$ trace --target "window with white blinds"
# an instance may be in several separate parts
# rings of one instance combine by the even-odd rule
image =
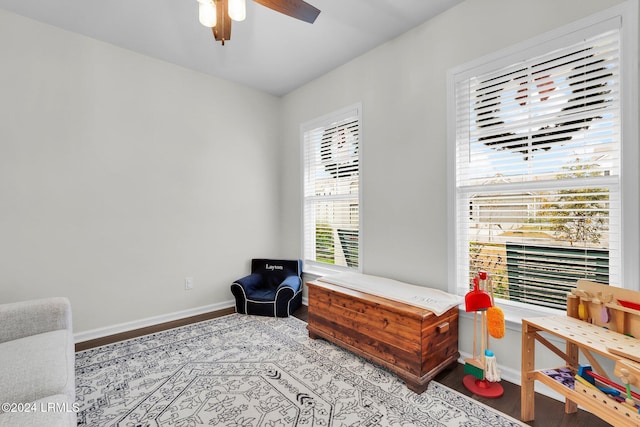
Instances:
[[[347,270],[360,270],[360,180],[361,106],[356,105],[302,125],[303,159],[303,247],[305,264],[312,269]]]
[[[580,278],[606,283],[621,283],[621,89],[620,19],[611,19],[587,30],[577,38],[574,32],[546,44],[544,53],[538,46],[501,59],[492,66],[486,63],[455,75],[453,83],[455,110],[455,234],[456,280],[459,295],[468,292],[471,279],[480,269],[492,274],[495,297],[548,308],[565,309],[567,293]]]

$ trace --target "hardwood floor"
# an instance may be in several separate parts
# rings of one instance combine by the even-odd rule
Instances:
[[[505,381],[500,382],[505,391],[503,396],[497,399],[484,398],[473,394],[463,386],[464,369],[463,365],[459,364],[449,369],[444,371],[435,377],[435,380],[444,385],[519,420],[520,416],[520,386]],[[536,419],[526,424],[538,427],[605,427],[610,425],[590,413],[580,410],[575,414],[564,414],[564,404],[560,402],[542,395],[536,394],[535,404],[536,414]],[[176,327],[225,315],[235,312],[235,307],[210,313],[130,331],[76,344],[76,351],[80,351],[143,335],[149,334]],[[294,316],[306,322],[308,318],[307,306],[303,306],[295,312]]]
[[[164,323],[154,325],[125,332],[111,335],[91,340],[75,343],[75,351],[77,352],[121,341],[170,329],[230,314],[235,313],[235,306],[230,308],[202,314]]]

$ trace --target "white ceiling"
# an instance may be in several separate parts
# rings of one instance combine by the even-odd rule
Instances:
[[[250,0],[247,0],[247,16],[246,21],[232,24],[231,40],[223,46],[214,40],[210,29],[201,26],[197,19],[197,0],[0,0],[0,8],[77,33],[172,63],[281,96],[418,25],[462,1],[458,0],[306,0],[322,11],[313,25],[275,12]]]

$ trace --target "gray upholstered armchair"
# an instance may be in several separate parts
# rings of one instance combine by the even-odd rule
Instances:
[[[10,410],[0,409],[0,425],[13,426],[76,426],[75,401],[75,364],[74,339],[72,329],[71,307],[68,298],[45,298],[34,300],[0,305],[0,403],[28,404],[30,411]]]
[[[237,313],[279,317],[287,317],[297,309],[302,304],[302,260],[252,259],[251,266],[251,274],[235,281],[230,287],[236,301],[236,309]]]

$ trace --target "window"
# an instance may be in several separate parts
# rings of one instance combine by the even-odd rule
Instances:
[[[622,153],[637,155],[637,128],[623,127],[623,120],[637,120],[637,87],[625,87],[630,78],[623,80],[622,17],[615,14],[572,26],[501,54],[455,69],[449,75],[450,111],[450,160],[453,172],[449,178],[452,197],[450,207],[455,213],[450,230],[452,238],[450,277],[457,293],[464,296],[473,276],[481,269],[492,274],[495,296],[513,302],[553,309],[565,309],[566,294],[580,278],[621,286],[636,287],[638,282],[623,267],[633,254],[638,255],[638,229],[631,216],[637,216],[638,191],[623,184],[638,179],[637,173],[623,166]],[[623,100],[625,90],[631,90],[633,101]],[[637,61],[636,51],[630,49],[631,61]],[[623,230],[635,233],[625,239]]]
[[[303,248],[305,265],[314,271],[339,270],[350,270],[361,271],[360,230],[360,190],[361,106],[356,105],[302,125],[303,161]]]

